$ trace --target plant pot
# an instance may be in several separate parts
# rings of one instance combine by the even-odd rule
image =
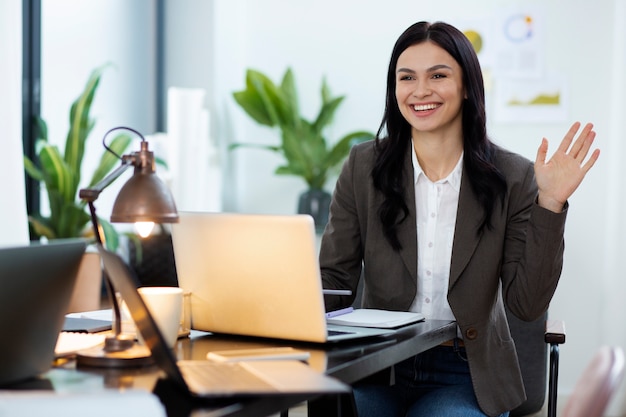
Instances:
[[[83,256],[79,269],[74,289],[68,309],[67,313],[90,311],[101,309],[102,287],[102,268],[100,255],[96,252],[86,252]]]
[[[323,189],[310,189],[300,194],[298,205],[298,214],[308,214],[312,216],[314,220],[316,232],[318,233],[322,233],[329,219],[329,210],[331,199],[331,194]]]

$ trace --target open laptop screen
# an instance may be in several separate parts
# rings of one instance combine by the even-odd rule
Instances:
[[[46,244],[33,243],[25,246],[0,248],[0,330],[3,340],[0,344],[0,386],[34,377],[50,369],[54,355],[54,350],[59,333],[61,331],[72,294],[81,260],[87,244],[83,239],[53,240]]]

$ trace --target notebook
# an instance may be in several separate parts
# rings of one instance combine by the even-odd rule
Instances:
[[[222,213],[179,212],[180,222],[172,225],[172,236],[179,286],[192,293],[190,301],[192,328],[212,332],[320,343],[333,342],[390,334],[389,330],[328,325],[326,321],[313,218],[307,215],[269,215]]]
[[[98,245],[98,249],[102,256],[104,268],[115,289],[119,292],[127,305],[132,318],[155,362],[166,374],[169,380],[175,384],[182,390],[195,397],[206,398],[240,397],[282,394],[306,394],[317,393],[324,394],[345,393],[350,391],[350,387],[336,380],[315,371],[303,362],[294,360],[235,362],[223,363],[206,360],[200,361],[185,360],[177,362],[172,350],[167,345],[145,303],[137,291],[138,281],[133,273],[119,256]]]
[[[33,378],[50,369],[53,361],[56,342],[64,323],[65,314],[68,308],[80,263],[86,247],[85,241],[76,239],[54,240],[46,244],[33,243],[25,246],[0,248],[0,330],[3,340],[0,344],[0,385],[5,385]]]
[[[365,308],[359,309],[353,309],[349,309],[336,311],[327,313],[327,322],[331,324],[336,324],[352,326],[357,326],[381,328],[397,328],[425,320],[425,316],[421,313],[415,312],[393,311],[376,309],[369,309]]]

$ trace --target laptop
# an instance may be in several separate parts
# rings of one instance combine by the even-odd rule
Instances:
[[[206,360],[176,360],[173,350],[169,348],[155,321],[137,290],[139,284],[134,274],[119,256],[98,245],[98,250],[102,257],[104,269],[116,290],[120,293],[138,330],[150,352],[155,363],[179,389],[192,396],[207,399],[220,399],[228,397],[244,397],[283,394],[325,394],[346,393],[350,391],[350,387],[334,379],[317,372],[301,361],[291,360],[246,361],[225,363]]]
[[[179,223],[172,224],[172,236],[179,286],[191,293],[190,302],[192,328],[203,331],[318,343],[334,342],[390,334],[390,330],[327,325],[313,218],[308,215],[273,215],[228,213],[186,212],[179,212]]]
[[[86,248],[86,242],[81,239],[58,239],[45,244],[35,243],[22,246],[0,248],[0,333],[4,341],[0,344],[0,385],[4,386],[32,379],[51,368],[56,342],[64,323],[64,319],[70,302],[80,263]]]

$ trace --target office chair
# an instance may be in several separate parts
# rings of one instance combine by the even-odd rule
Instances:
[[[576,383],[573,393],[566,403],[563,410],[562,417],[601,417],[609,403],[615,391],[624,377],[624,351],[619,347],[611,347],[605,346],[598,350]]]
[[[548,389],[548,404],[547,413],[548,417],[556,417],[557,392],[559,359],[559,346],[565,342],[565,329],[562,321],[556,320],[548,320],[548,312],[533,322],[526,322],[516,317],[506,309],[511,334],[514,339],[523,381],[527,397],[526,401],[509,413],[511,417],[529,416],[540,411],[545,403],[546,395],[546,385]],[[548,357],[548,346],[550,351]]]

